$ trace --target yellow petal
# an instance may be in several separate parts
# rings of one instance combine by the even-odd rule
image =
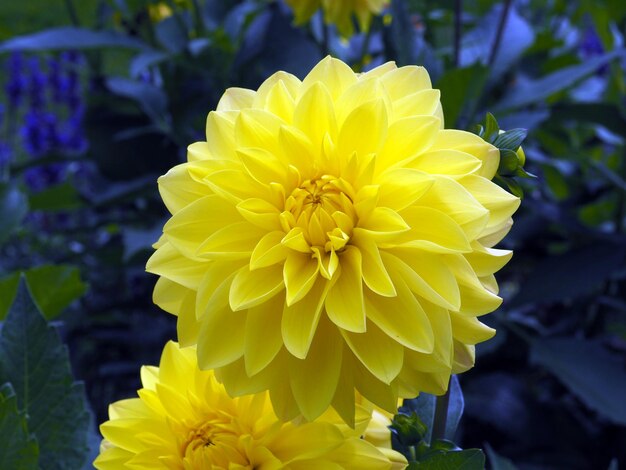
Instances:
[[[353,238],[353,245],[360,250],[362,258],[362,263],[363,279],[365,283],[371,290],[380,295],[391,297],[396,295],[396,290],[384,264],[380,254],[379,249],[375,242],[370,239],[366,236],[361,234],[356,234]]]
[[[197,255],[208,259],[224,258],[228,259],[249,258],[258,241],[266,232],[258,228],[246,221],[228,225],[214,233],[197,248]]]
[[[284,236],[284,232],[278,231],[274,231],[264,235],[258,242],[253,251],[250,260],[250,269],[253,270],[270,266],[281,262],[285,260],[289,252],[289,250],[280,243]]]
[[[174,214],[198,199],[210,194],[211,191],[207,185],[196,182],[189,174],[187,164],[180,164],[171,169],[163,176],[158,179],[159,191],[164,202],[170,213]]]
[[[318,276],[319,268],[318,262],[312,258],[311,254],[305,254],[293,251],[291,251],[287,256],[284,266],[283,273],[286,290],[286,303],[289,307],[301,299],[310,291]]]
[[[482,163],[480,160],[467,153],[456,150],[447,149],[445,150],[436,150],[426,152],[410,162],[409,166],[430,174],[438,174],[452,176],[461,176],[473,173],[481,167]]]
[[[255,375],[269,365],[279,352],[283,344],[280,326],[282,316],[284,300],[280,296],[276,296],[262,305],[250,308],[246,319],[245,328],[239,327],[245,330],[244,355],[245,365],[245,369],[248,376]]]
[[[212,112],[207,116],[206,131],[207,142],[210,142],[211,152],[216,158],[235,160],[236,158],[234,151],[235,146],[234,133],[234,122],[229,117],[227,112]]]
[[[304,79],[302,89],[306,90],[318,82],[323,82],[327,87],[331,97],[335,101],[339,98],[348,87],[358,80],[351,68],[343,62],[328,56],[314,67]]]
[[[317,327],[317,331],[305,359],[290,358],[289,369],[290,382],[294,397],[303,415],[307,420],[312,421],[319,417],[329,407],[336,390],[340,374],[342,358],[342,340],[335,327],[326,320],[322,320]],[[315,389],[315,393],[310,392]]]
[[[440,176],[436,176],[433,185],[429,190],[417,203],[418,205],[437,210],[444,213],[451,218],[462,228],[469,240],[472,240],[481,235],[490,219],[489,211],[460,183],[449,177]]]
[[[287,168],[284,163],[280,159],[269,152],[261,148],[238,148],[237,154],[251,177],[261,184],[268,184],[272,182],[285,183],[288,179],[288,173]]]
[[[186,258],[170,243],[166,243],[155,251],[148,261],[146,268],[148,272],[162,276],[190,289],[197,289],[203,277],[206,270],[206,262],[198,262]]]
[[[499,163],[500,158],[498,149],[493,146],[477,135],[466,131],[450,129],[446,129],[439,132],[431,150],[437,150],[454,149],[468,153],[482,161],[482,166],[480,175],[490,180],[495,176]]]
[[[297,103],[294,112],[294,125],[308,136],[313,146],[314,151],[318,155],[320,154],[325,136],[329,134],[333,142],[336,138],[337,132],[337,124],[332,99],[328,90],[322,82],[315,82],[304,94]]]
[[[285,346],[290,353],[298,358],[303,359],[306,357],[319,321],[326,294],[331,284],[323,278],[318,276],[316,281],[308,294],[296,304],[289,306],[285,303],[282,319],[281,326],[282,335]]]
[[[499,271],[512,257],[512,251],[508,250],[503,250],[483,247],[480,243],[474,242],[472,244],[474,251],[464,255],[478,276],[485,276]]]
[[[386,137],[387,129],[387,119],[385,106],[382,99],[374,99],[356,108],[347,116],[340,129],[338,141],[338,149],[339,155],[351,155],[355,151],[358,157],[365,155],[378,152]]]
[[[243,217],[249,222],[265,230],[280,230],[281,227],[279,217],[280,213],[276,206],[265,200],[260,198],[249,198],[237,204],[236,208]]]
[[[282,266],[272,266],[251,271],[247,265],[238,271],[231,285],[229,297],[229,302],[232,309],[236,311],[252,307],[260,304],[270,299],[284,289]]]
[[[397,168],[386,171],[380,178],[379,205],[400,211],[413,204],[430,189],[433,183],[434,179],[422,171],[411,169],[401,168]]]
[[[407,286],[401,279],[397,279],[393,281],[398,292],[398,296],[389,298],[379,296],[370,292],[365,297],[365,303],[367,318],[373,322],[385,333],[395,341],[408,348],[419,352],[431,353],[434,347],[435,339],[429,319],[421,306]]]
[[[368,321],[366,333],[353,333],[341,330],[342,335],[352,351],[361,362],[377,379],[386,384],[390,384],[392,380],[396,378],[402,368],[404,351],[403,346],[391,338],[374,324]]]
[[[365,331],[365,313],[362,280],[361,254],[359,250],[352,246],[347,246],[340,256],[340,262],[341,270],[336,282],[330,290],[326,298],[325,305],[326,311],[329,318],[335,325],[345,330],[357,333],[361,333]]]
[[[401,119],[406,117],[423,115],[430,116],[435,116],[437,110],[440,104],[440,94],[439,90],[428,89],[419,91],[412,94],[393,101],[393,116],[394,120]]]
[[[439,126],[439,121],[435,117],[429,116],[413,116],[398,120],[392,123],[388,129],[387,138],[380,152],[377,162],[377,173],[380,173],[389,168],[403,166],[421,154],[430,149],[438,134]]]
[[[242,221],[241,217],[233,205],[217,195],[209,195],[197,200],[177,213],[165,224],[163,231],[170,243],[185,256],[192,259],[197,259],[196,251],[200,245],[216,231],[228,224]]]
[[[241,88],[233,87],[227,89],[218,103],[217,107],[217,111],[235,111],[251,107],[256,93],[252,90]]]
[[[431,81],[428,72],[424,67],[418,66],[405,66],[398,68],[393,68],[382,76],[381,80],[389,94],[392,100],[396,101],[402,98],[423,90],[428,90],[432,89]]]
[[[482,323],[476,318],[462,315],[454,312],[450,312],[451,325],[453,330],[454,338],[459,341],[466,344],[476,344],[487,340],[493,337],[496,332],[495,330]]]
[[[235,122],[234,129],[234,133],[237,144],[235,148],[260,148],[274,155],[279,155],[279,149],[276,137],[280,127],[284,122],[277,116],[265,110],[250,108],[240,112]]]
[[[423,269],[419,258],[413,262],[413,252],[405,252],[401,249],[395,249],[385,254],[385,261],[386,265],[405,281],[411,291],[423,298],[433,303],[455,311],[460,308],[460,293],[456,281],[449,270],[435,271],[435,277],[431,271],[426,271],[427,278],[425,280],[417,271],[422,271]]]
[[[411,227],[410,231],[402,234],[400,238],[406,246],[421,245],[417,242],[423,241],[431,244],[437,246],[460,252],[471,252],[471,247],[467,238],[464,232],[458,224],[450,217],[444,213],[431,207],[423,206],[410,206],[401,212],[402,217]],[[427,246],[422,243],[421,246]]]

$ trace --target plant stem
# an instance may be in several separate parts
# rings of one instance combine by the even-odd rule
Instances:
[[[461,17],[462,15],[462,0],[455,0],[454,15],[454,66],[459,67],[462,27]]]
[[[494,42],[492,46],[488,62],[488,66],[492,66],[495,61],[499,48],[507,18],[509,13],[512,1],[510,0],[505,0],[504,7],[500,18],[496,35]]]
[[[75,26],[79,26],[80,23],[78,17],[74,4],[72,0],[65,0],[65,3],[71,23]]]
[[[440,396],[437,396],[436,401],[435,413],[432,432],[431,443],[439,439],[445,439],[445,435],[450,395],[450,384],[448,384],[448,388],[445,394]]]

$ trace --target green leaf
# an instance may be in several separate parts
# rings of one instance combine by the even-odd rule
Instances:
[[[550,115],[550,120],[567,121],[578,121],[594,123],[605,127],[612,132],[626,137],[626,117],[615,104],[603,103],[596,103],[564,103],[555,105],[551,110]]]
[[[53,211],[73,209],[79,208],[83,205],[81,201],[74,185],[69,181],[51,187],[30,195],[29,198],[29,205],[32,210],[38,210]]]
[[[0,244],[7,240],[12,233],[21,223],[28,210],[28,202],[26,197],[19,189],[6,183],[0,183]]]
[[[466,450],[432,454],[420,462],[418,468],[424,470],[484,470],[485,466],[485,454],[479,449],[466,449]]]
[[[415,445],[424,438],[428,430],[414,410],[410,415],[400,413],[394,416],[390,429],[394,431],[399,441],[403,445],[408,446]]]
[[[6,383],[0,387],[0,468],[4,469],[19,470],[33,470],[38,468],[38,455],[39,453],[37,441],[34,436],[28,433],[27,421],[23,412],[19,412],[17,408],[17,400],[14,390],[10,383]]]
[[[12,304],[16,294],[20,278],[19,271],[10,275],[0,279],[0,321],[3,321],[7,314]]]
[[[624,50],[616,50],[598,57],[591,58],[580,64],[563,68],[540,79],[524,82],[511,90],[496,107],[497,111],[525,106],[531,104],[541,102],[556,93],[565,90],[592,73],[605,64],[618,57],[624,55]]]
[[[388,29],[388,33],[393,52],[394,58],[399,66],[415,63],[415,30],[411,22],[411,18],[405,1],[397,0],[392,0],[390,8],[390,13],[393,19]]]
[[[498,135],[500,130],[499,125],[495,117],[492,113],[487,113],[485,120],[485,129],[483,137],[487,142],[492,142],[494,138]]]
[[[463,395],[457,375],[452,375],[450,380],[448,410],[444,438],[448,440],[453,441],[464,410],[465,404]]]
[[[419,419],[427,428],[427,432],[423,437],[426,442],[431,442],[436,403],[436,396],[423,392],[417,398],[408,400],[405,399],[399,412],[410,416],[414,411]],[[461,417],[464,410],[464,399],[457,376],[453,375],[450,382],[449,389],[449,397],[448,412],[446,420],[445,438],[451,440],[453,439]]]
[[[55,317],[74,301],[85,293],[87,287],[80,277],[80,272],[77,267],[68,265],[43,265],[24,272],[31,293],[39,309],[44,315],[49,320]]]
[[[517,154],[515,151],[507,149],[500,149],[500,161],[498,169],[498,175],[513,175],[519,166],[519,159]]]
[[[168,101],[167,97],[163,90],[151,84],[119,77],[112,77],[106,80],[107,88],[113,93],[120,96],[134,100],[147,115],[151,118],[153,122],[161,127],[169,122],[167,106],[168,106]]]
[[[60,27],[45,30],[28,35],[12,38],[0,44],[0,53],[11,51],[29,51],[79,49],[87,49],[109,47],[118,47],[136,49],[148,49],[147,44],[131,36],[111,31],[97,31],[85,28],[71,27]]]
[[[507,149],[515,151],[518,149],[526,137],[527,133],[526,129],[519,128],[517,129],[512,129],[505,132],[497,135],[493,141],[493,145],[500,149]]]
[[[513,464],[511,460],[500,455],[496,453],[490,445],[486,442],[485,448],[487,452],[488,459],[491,466],[491,470],[517,470],[517,467]]]
[[[623,245],[604,242],[595,244],[557,256],[550,256],[545,258],[537,264],[524,281],[520,283],[521,288],[517,295],[507,302],[508,309],[531,303],[547,303],[574,299],[591,293],[616,270],[620,267],[625,254],[626,249]]]
[[[189,27],[183,16],[179,14],[174,14],[157,23],[155,26],[155,35],[161,46],[170,53],[176,54],[181,52],[186,48],[189,35],[188,31]]]
[[[80,272],[77,267],[69,265],[43,265],[28,270],[24,272],[31,293],[37,306],[47,320],[53,319],[75,300],[84,294],[87,286],[80,278]],[[14,273],[0,280],[0,320],[4,319],[9,310],[17,291],[19,282],[19,273]]]
[[[626,425],[626,375],[621,358],[611,353],[599,343],[576,338],[553,338],[551,339],[535,339],[530,342],[531,359],[549,370],[573,393],[583,402],[592,409],[603,415],[607,420],[620,425]]]
[[[463,127],[460,122],[467,121],[471,119],[477,106],[485,85],[488,74],[488,68],[479,64],[464,68],[454,68],[445,73],[437,83],[435,87],[441,90],[441,101],[446,123],[446,128],[452,128]]]
[[[44,319],[31,298],[25,280],[22,280],[12,307],[0,333],[0,382],[9,381],[13,386],[17,397],[19,409],[24,411],[28,417],[28,429],[37,437],[40,453],[40,461],[47,470],[68,469],[80,469],[86,459],[89,416],[86,407],[83,385],[73,382],[67,349],[62,343],[56,331]]]

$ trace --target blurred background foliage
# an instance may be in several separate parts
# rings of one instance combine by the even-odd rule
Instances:
[[[125,0],[1,2],[0,7],[0,292],[0,321],[11,311],[29,311],[40,337],[55,342],[31,312],[39,310],[68,347],[74,376],[83,382],[92,416],[91,432],[81,445],[97,452],[96,424],[105,420],[109,402],[131,396],[139,386],[139,366],[157,363],[164,341],[175,337],[175,319],[154,307],[150,297],[155,279],[143,270],[167,214],[156,189],[156,177],[184,159],[186,146],[202,138],[206,116],[229,85],[255,88],[271,73],[283,69],[302,77],[322,56],[331,53],[361,71],[388,61],[426,66],[441,93],[447,127],[473,129],[491,111],[502,129],[527,128],[525,169],[538,178],[510,180],[512,191],[523,191],[524,199],[513,229],[502,246],[516,250],[513,260],[499,275],[504,306],[483,320],[498,329],[497,337],[478,347],[476,368],[460,377],[466,412],[454,440],[463,447],[485,448],[491,469],[616,469],[626,465],[626,122],[625,51],[626,1],[508,0],[394,0],[368,33],[342,39],[316,15],[306,27],[294,28],[290,11],[281,1],[243,0]],[[19,422],[39,439],[39,455],[54,462],[54,445],[20,412],[28,401],[12,377],[20,371],[0,363],[0,428]],[[16,354],[15,323],[21,314],[11,313],[2,328],[0,351]],[[77,392],[66,371],[58,371],[69,391]],[[13,437],[27,447],[34,445],[27,432]],[[19,282],[22,271],[34,305]],[[67,361],[59,341],[59,361]]]

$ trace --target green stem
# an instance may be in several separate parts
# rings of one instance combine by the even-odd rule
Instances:
[[[65,3],[71,23],[75,26],[79,26],[80,24],[76,10],[76,9],[72,0],[65,0]]]
[[[440,396],[437,396],[436,401],[435,413],[432,432],[431,443],[439,439],[445,439],[445,435],[450,395],[450,387],[448,383],[448,388],[445,394]]]
[[[461,18],[462,14],[462,0],[455,0],[454,15],[454,66],[457,67],[459,66],[460,58],[461,40],[462,28]]]
[[[510,0],[506,0],[504,6],[501,17],[500,18],[496,35],[494,42],[492,46],[488,62],[488,65],[491,67],[495,61],[497,55],[504,30],[505,25],[508,17],[512,1]]]

